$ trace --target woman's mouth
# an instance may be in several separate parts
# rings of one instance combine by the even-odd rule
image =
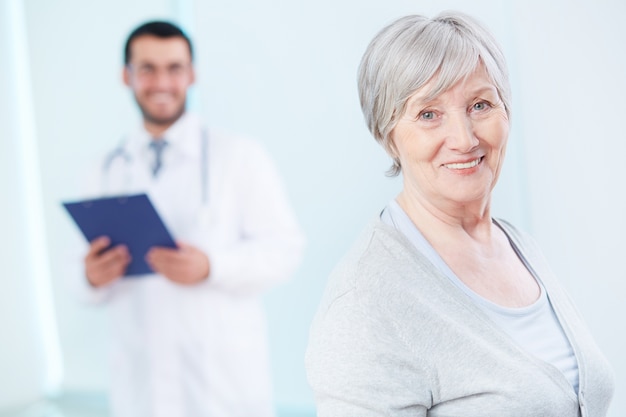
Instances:
[[[454,169],[458,170],[463,169],[467,169],[472,168],[476,166],[482,161],[483,157],[479,157],[474,160],[462,163],[454,163],[444,164],[443,166],[449,169]]]

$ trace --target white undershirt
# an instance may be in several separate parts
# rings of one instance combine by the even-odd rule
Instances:
[[[381,220],[394,227],[405,235],[413,244],[419,252],[423,254],[480,308],[525,351],[557,368],[571,384],[575,392],[578,393],[579,375],[577,361],[571,345],[560,324],[545,290],[539,278],[535,276],[541,290],[540,298],[529,306],[518,308],[504,307],[494,303],[477,294],[459,279],[438,254],[413,223],[396,201],[392,200],[381,214]],[[529,271],[534,275],[525,258],[511,242],[512,247]]]

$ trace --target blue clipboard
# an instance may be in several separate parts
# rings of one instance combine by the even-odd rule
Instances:
[[[177,247],[171,235],[146,194],[138,194],[134,195],[124,195],[62,203],[89,243],[99,236],[109,236],[112,246],[123,244],[127,246],[132,258],[124,276],[132,276],[152,273],[153,271],[145,261],[145,256],[150,248],[157,246],[173,248]]]

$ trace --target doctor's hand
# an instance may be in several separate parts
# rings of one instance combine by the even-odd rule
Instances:
[[[92,241],[88,252],[84,259],[85,267],[85,272],[88,282],[94,287],[101,287],[111,283],[123,276],[131,259],[128,249],[123,245],[118,245],[109,249],[110,239],[104,235]]]
[[[146,257],[146,261],[154,271],[163,275],[168,279],[174,282],[185,285],[190,285],[202,282],[208,278],[210,271],[210,264],[207,255],[196,247],[177,241],[178,249],[158,247],[151,248]]]

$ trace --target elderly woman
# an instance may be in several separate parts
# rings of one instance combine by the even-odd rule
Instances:
[[[309,381],[315,392],[319,417],[421,416],[496,417],[605,417],[613,389],[613,374],[578,313],[532,240],[507,222],[490,217],[491,194],[502,167],[510,125],[511,95],[503,54],[490,33],[477,22],[464,14],[448,12],[431,19],[420,16],[403,17],[382,30],[370,43],[359,68],[359,88],[361,104],[369,129],[395,162],[391,172],[403,174],[403,190],[368,227],[331,276],[321,307],[312,325],[306,361]]]

